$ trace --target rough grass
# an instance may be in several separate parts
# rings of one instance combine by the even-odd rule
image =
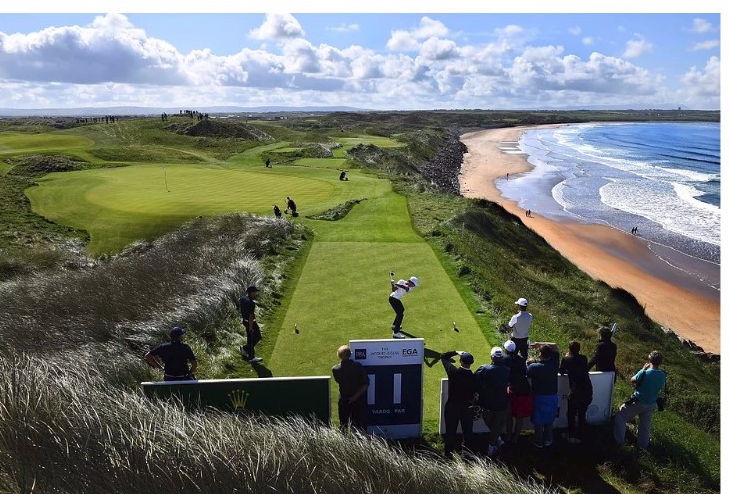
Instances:
[[[430,455],[403,455],[380,440],[359,436],[345,437],[336,430],[296,419],[278,420],[215,413],[190,413],[171,403],[148,401],[136,393],[120,391],[105,382],[105,374],[94,366],[82,369],[67,365],[51,364],[41,359],[21,355],[0,360],[0,491],[21,493],[40,492],[105,494],[110,492],[207,493],[285,492],[303,494],[350,492],[372,493],[407,492],[416,494],[509,492],[530,494],[556,492],[534,481],[520,481],[504,468],[484,461],[470,463],[445,463]]]

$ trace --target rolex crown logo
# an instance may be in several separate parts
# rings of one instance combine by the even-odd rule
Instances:
[[[229,398],[231,403],[234,410],[243,409],[245,408],[249,393],[241,389],[237,389],[228,393]]]

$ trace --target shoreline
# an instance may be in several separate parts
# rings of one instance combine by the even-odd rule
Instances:
[[[501,148],[507,143],[513,147],[524,131],[533,128],[524,126],[469,132],[460,137],[467,148],[459,177],[460,192],[464,197],[485,199],[497,203],[522,220],[523,224],[532,230],[579,268],[593,278],[601,280],[613,287],[622,288],[633,295],[653,320],[680,336],[697,344],[706,352],[720,354],[720,293],[713,297],[699,289],[691,290],[679,285],[681,274],[653,252],[648,241],[608,226],[582,223],[570,220],[551,220],[533,211],[531,218],[525,218],[525,211],[514,201],[504,198],[494,183],[497,179],[531,170],[526,154],[504,152]]]

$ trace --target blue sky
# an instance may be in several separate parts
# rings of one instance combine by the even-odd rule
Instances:
[[[720,10],[718,6],[703,13],[584,13],[400,13],[216,13],[200,14],[132,13],[0,13],[0,108],[57,108],[115,106],[121,105],[190,108],[217,105],[256,106],[344,106],[383,110],[450,108],[531,109],[562,108],[665,108],[720,109]]]

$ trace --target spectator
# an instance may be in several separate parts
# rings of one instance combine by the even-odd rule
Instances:
[[[149,366],[158,369],[164,369],[164,381],[172,381],[195,380],[194,372],[197,368],[197,360],[190,346],[182,342],[182,337],[186,330],[180,327],[173,327],[169,334],[170,336],[170,342],[161,344],[151,350],[145,354],[144,359]],[[190,365],[188,368],[188,361]]]
[[[273,205],[273,210],[275,217],[279,218],[283,216],[282,215],[280,208],[277,206],[279,205]]]
[[[340,359],[340,363],[332,367],[332,374],[339,387],[338,413],[341,432],[346,432],[349,426],[358,431],[365,433],[367,428],[367,406],[365,394],[369,385],[369,379],[362,364],[351,359],[351,348],[347,345],[338,347],[337,354]]]
[[[489,430],[487,455],[492,456],[496,454],[500,445],[500,435],[504,428],[509,414],[509,398],[507,392],[510,379],[510,369],[503,362],[504,353],[501,347],[493,347],[490,353],[491,359],[491,364],[482,365],[474,373],[477,383],[477,388],[479,395],[478,403],[483,409],[482,417]]]
[[[616,372],[615,361],[617,353],[617,346],[612,340],[612,330],[605,326],[601,326],[598,330],[599,336],[599,340],[596,346],[593,356],[588,363],[589,370],[595,366],[597,371],[609,371]],[[617,376],[614,375],[614,382]]]
[[[519,308],[518,313],[513,316],[507,325],[512,329],[511,340],[517,345],[517,351],[521,354],[524,359],[528,359],[528,347],[529,331],[533,317],[531,313],[527,312],[528,301],[524,298],[519,298],[515,303]]]
[[[507,354],[503,359],[503,364],[510,369],[509,385],[507,390],[510,402],[510,415],[507,425],[507,431],[508,441],[515,443],[517,442],[523,427],[524,418],[532,415],[532,400],[530,384],[527,378],[526,371],[526,359],[517,353],[515,343],[509,339],[504,345]]]
[[[256,305],[255,300],[259,292],[258,288],[252,285],[247,288],[246,293],[239,301],[239,307],[241,312],[243,325],[246,331],[247,338],[247,342],[245,346],[240,347],[242,355],[245,353],[244,358],[250,363],[255,363],[260,362],[264,359],[255,356],[255,346],[262,338],[259,326],[256,321],[255,314]]]
[[[472,445],[473,417],[473,406],[477,391],[475,378],[470,368],[474,361],[473,356],[467,352],[457,351],[450,351],[441,354],[440,358],[448,377],[448,396],[444,408],[445,438],[445,457],[451,458],[455,450],[462,450],[462,445],[457,443],[457,430],[460,423],[462,429],[464,446],[468,448]],[[460,366],[458,368],[449,360],[456,355],[459,355]]]
[[[638,415],[639,419],[637,438],[637,446],[644,451],[648,447],[650,435],[651,424],[656,404],[659,394],[666,384],[666,374],[659,368],[663,361],[662,353],[653,350],[648,357],[648,362],[631,378],[631,382],[636,388],[630,399],[619,408],[614,421],[614,438],[618,444],[624,444],[627,422]]]
[[[585,428],[586,412],[593,398],[593,389],[589,375],[587,358],[580,354],[580,344],[575,341],[570,341],[568,347],[568,352],[561,362],[559,370],[559,374],[568,375],[570,392],[568,396],[567,413],[568,429],[566,437],[567,441],[572,444],[580,443]],[[576,427],[576,416],[577,418],[577,430]]]
[[[559,400],[557,387],[559,362],[559,353],[558,346],[554,343],[532,343],[531,348],[539,348],[540,360],[528,359],[527,376],[532,380],[533,407],[531,419],[535,430],[533,445],[539,448],[552,446],[553,441],[553,423],[558,411]]]

